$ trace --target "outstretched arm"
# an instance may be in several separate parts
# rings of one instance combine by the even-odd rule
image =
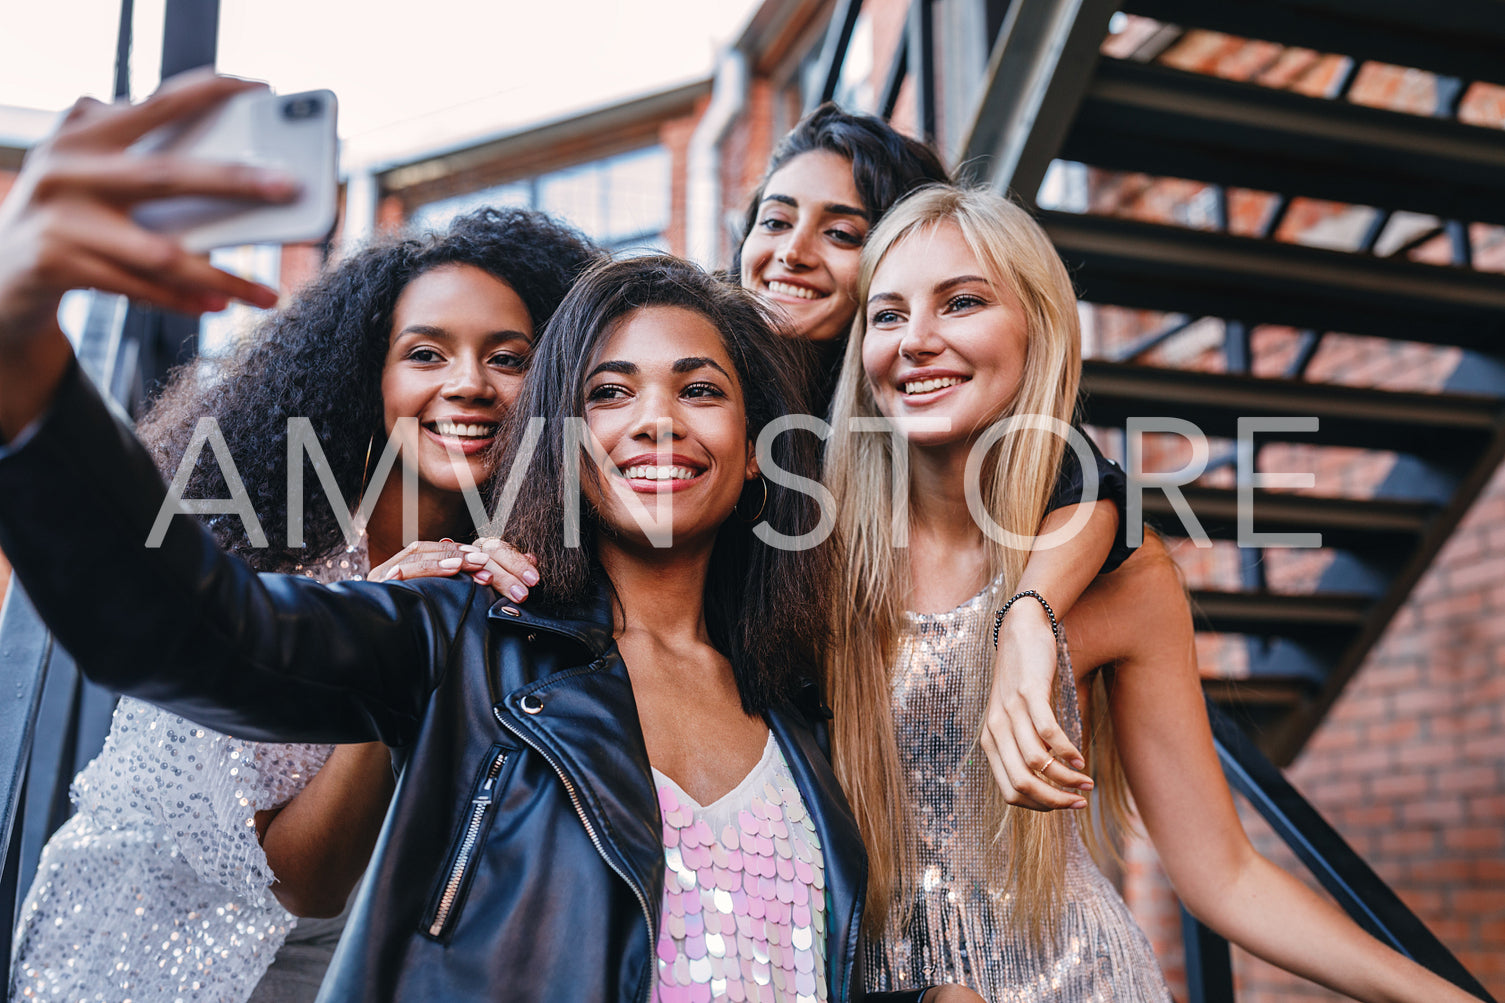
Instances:
[[[221,730],[260,740],[353,742],[378,738],[398,744],[415,731],[432,681],[452,642],[451,627],[474,586],[384,588],[362,583],[326,588],[306,579],[259,578],[221,552],[193,519],[173,518],[159,547],[146,544],[167,495],[154,465],[129,430],[117,424],[78,370],[55,318],[59,300],[67,289],[90,286],[182,310],[217,307],[233,296],[268,305],[274,292],[217,270],[167,239],[137,228],[128,213],[134,202],[166,195],[200,194],[262,199],[291,192],[254,170],[122,152],[154,126],[203,110],[248,85],[243,82],[200,75],[175,81],[140,106],[108,106],[82,101],[28,160],[0,211],[0,439],[0,544],[44,619],[86,672],[100,682]],[[98,581],[127,583],[114,592],[100,593]]]
[[[1226,938],[1271,963],[1362,1001],[1463,1002],[1474,998],[1379,943],[1353,923],[1345,913],[1255,851],[1243,829],[1217,759],[1197,671],[1190,609],[1179,577],[1159,538],[1151,537],[1116,573],[1102,577],[1081,599],[1070,620],[1071,651],[1079,674],[1111,662],[1110,710],[1119,754],[1140,815],[1178,895],[1193,914]]]

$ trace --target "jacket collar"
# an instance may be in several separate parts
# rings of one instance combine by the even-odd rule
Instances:
[[[586,648],[592,660],[601,657],[613,645],[613,617],[611,588],[603,575],[593,583],[591,592],[577,605],[560,607],[520,604],[508,599],[502,599],[492,604],[488,611],[488,619],[519,624],[531,630],[547,631],[575,640]]]

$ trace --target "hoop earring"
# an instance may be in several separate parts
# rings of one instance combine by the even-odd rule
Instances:
[[[363,501],[365,491],[368,485],[370,459],[374,446],[374,432],[369,439],[364,462],[361,484],[357,499],[357,507]]]
[[[756,513],[750,517],[743,515],[741,511],[742,503],[740,497],[733,510],[745,524],[754,524],[760,519],[766,507],[769,496],[768,481],[760,472],[758,478],[763,490],[762,497]]]

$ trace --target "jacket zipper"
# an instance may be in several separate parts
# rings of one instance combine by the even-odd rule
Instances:
[[[435,916],[429,930],[431,936],[438,937],[444,929],[464,879],[485,815],[492,802],[495,783],[508,758],[508,752],[504,750],[497,753],[489,767],[482,785],[472,801],[471,815],[448,878],[445,884]]]
[[[562,782],[578,816],[598,854],[613,872],[631,888],[643,912],[650,936],[649,954],[651,967],[655,964],[657,940],[656,931],[648,901],[638,886],[610,856],[585,811],[573,781],[568,777],[561,764],[545,749],[534,743],[529,742],[550,764]],[[500,724],[526,740],[526,736],[512,727],[503,716],[499,706],[493,706],[493,713]],[[651,976],[642,998],[643,1003],[647,1003],[651,995],[654,980]]]

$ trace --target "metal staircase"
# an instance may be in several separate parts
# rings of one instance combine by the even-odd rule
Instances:
[[[1106,171],[1205,182],[1215,203],[1212,228],[1196,229],[1091,213],[1042,212],[1040,216],[1088,302],[1175,315],[1180,319],[1124,353],[1136,357],[1182,334],[1189,318],[1221,318],[1225,332],[1220,372],[1164,368],[1111,359],[1090,359],[1084,375],[1087,420],[1112,429],[1134,415],[1169,415],[1191,421],[1209,436],[1232,439],[1240,416],[1317,416],[1319,432],[1262,438],[1394,453],[1392,471],[1372,494],[1322,497],[1256,490],[1252,518],[1258,529],[1320,532],[1331,563],[1306,593],[1277,595],[1264,583],[1262,553],[1244,553],[1239,587],[1198,590],[1204,629],[1246,638],[1247,677],[1209,681],[1209,692],[1244,721],[1262,749],[1282,766],[1298,754],[1505,454],[1505,275],[1473,270],[1468,223],[1505,223],[1505,132],[1458,121],[1458,107],[1471,81],[1505,82],[1505,2],[1480,0],[1421,5],[1372,0],[1136,0],[1125,2],[1017,3],[1008,9],[960,162],[983,165],[987,182],[1032,202],[1053,159]],[[1155,61],[1183,32],[1197,28],[1349,57],[1329,93],[1319,96],[1172,68]],[[1319,381],[1307,369],[1327,331],[1462,349],[1455,377],[1436,392],[1408,392]],[[1365,232],[1346,250],[1302,245],[1274,237],[1294,199],[1318,199],[1374,208]],[[1347,95],[1365,62],[1380,61],[1438,74],[1433,117],[1357,105]],[[1282,376],[1251,375],[1250,333],[1259,325],[1281,325],[1301,332],[1299,358]],[[1234,490],[1204,485],[1187,496],[1209,536],[1232,540],[1237,526]],[[1130,59],[1098,55],[1111,18],[1126,13],[1162,22]],[[1236,187],[1274,195],[1257,233],[1229,233],[1227,194]],[[1397,212],[1433,215],[1437,221],[1387,257],[1374,251]],[[1404,253],[1437,236],[1451,242],[1451,265],[1421,264]],[[1146,495],[1146,513],[1173,535],[1184,535],[1164,499]],[[1020,87],[1021,68],[1050,69],[1049,81]]]
[[[1239,676],[1205,680],[1226,775],[1357,921],[1386,941],[1486,1000],[1490,996],[1279,774],[1313,734],[1505,455],[1505,275],[1474,269],[1471,224],[1505,224],[1505,132],[1460,121],[1459,109],[1472,82],[1505,84],[1505,0],[1449,0],[1428,5],[1374,0],[986,0],[991,56],[953,162],[966,174],[1032,206],[1067,263],[1083,300],[1111,309],[1159,315],[1084,366],[1085,419],[1097,428],[1120,429],[1134,416],[1173,416],[1193,423],[1214,442],[1212,464],[1183,494],[1208,538],[1237,540],[1240,500],[1229,467],[1257,468],[1266,445],[1302,444],[1308,456],[1368,454],[1389,463],[1379,484],[1338,494],[1255,489],[1251,523],[1260,532],[1321,533],[1322,554],[1298,585],[1267,577],[1271,554],[1239,547],[1235,574],[1193,588],[1200,630],[1244,652]],[[1270,86],[1175,68],[1162,57],[1195,31],[1226,33],[1280,54],[1301,46],[1338,68],[1326,88]],[[1422,390],[1334,383],[1311,365],[1331,332],[1457,354],[1450,379]],[[917,130],[932,140],[938,135],[932,0],[911,0],[908,25],[876,104],[889,117],[908,81]],[[1365,106],[1349,98],[1369,62],[1435,73],[1429,116]],[[1211,205],[1197,226],[1136,220],[1093,193],[1126,183],[1141,190],[1176,184]],[[1186,916],[1188,982],[1194,1001],[1234,998],[1227,944]],[[1283,224],[1300,199],[1344,203],[1363,223],[1338,247],[1298,244]],[[1232,448],[1240,417],[1315,416],[1316,432],[1264,434],[1253,447]],[[1069,213],[1037,205],[1047,173],[1066,162],[1088,194]],[[1172,537],[1188,535],[1166,495],[1146,490],[1143,514]],[[1273,325],[1295,346],[1274,373],[1254,334]],[[1267,208],[1256,226],[1230,224],[1233,197],[1261,199]],[[849,37],[859,1],[838,2],[828,39]],[[1133,17],[1140,43],[1127,52],[1104,41]],[[1172,362],[1165,351],[1195,332],[1203,340]],[[828,99],[840,69],[840,52],[824,66]],[[1219,345],[1205,345],[1208,326],[1221,327]]]

